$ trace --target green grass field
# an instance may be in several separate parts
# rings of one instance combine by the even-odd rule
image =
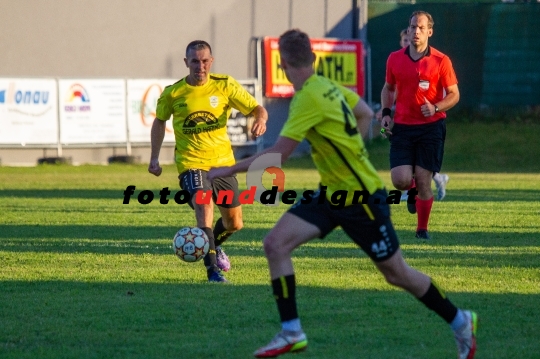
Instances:
[[[172,254],[171,239],[178,227],[194,224],[192,211],[186,205],[162,204],[156,199],[149,205],[140,205],[134,196],[129,205],[123,205],[123,191],[129,184],[156,192],[165,186],[176,192],[176,169],[167,165],[160,179],[147,174],[145,165],[113,165],[109,166],[43,166],[31,168],[0,168],[0,358],[249,358],[257,347],[265,344],[281,328],[271,291],[261,240],[287,207],[268,207],[256,204],[244,206],[245,228],[233,236],[224,246],[233,263],[228,285],[208,284],[201,263],[183,263]],[[403,205],[392,205],[393,217],[408,263],[432,276],[458,306],[477,310],[480,317],[477,358],[539,358],[540,349],[540,238],[540,176],[532,164],[521,173],[515,160],[506,160],[504,170],[497,171],[499,164],[472,172],[470,161],[454,160],[455,140],[449,141],[448,173],[451,177],[446,200],[435,202],[431,220],[432,241],[424,242],[414,239],[415,220]],[[387,285],[368,259],[339,229],[324,240],[316,240],[295,251],[294,262],[297,270],[299,311],[310,342],[308,351],[294,358],[427,358],[454,358],[456,349],[451,331],[443,321],[408,294]],[[287,189],[315,188],[318,177],[309,160],[296,159],[285,168]],[[371,146],[374,160],[382,156],[387,144],[375,141]],[[377,164],[386,183],[390,184],[386,162]],[[467,146],[473,154],[482,144]]]

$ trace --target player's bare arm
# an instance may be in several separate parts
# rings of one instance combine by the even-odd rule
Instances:
[[[361,98],[352,110],[355,117],[357,121],[357,127],[360,134],[365,139],[368,135],[370,124],[374,114],[371,108]]]
[[[155,118],[151,130],[151,153],[149,166],[148,171],[156,176],[160,176],[162,172],[162,168],[159,164],[159,155],[165,134],[166,122]]]
[[[395,98],[395,84],[390,84],[386,82],[381,92],[381,105],[383,109],[388,108],[389,110],[392,106]],[[392,135],[391,130],[394,124],[393,119],[387,114],[381,118],[381,126],[384,130],[386,134]],[[384,135],[383,133],[383,137],[387,137]]]
[[[258,137],[262,135],[266,132],[266,123],[268,119],[268,114],[265,108],[260,105],[258,105],[252,112],[251,114],[255,117],[255,120],[252,127],[251,132],[254,137]]]
[[[299,142],[283,136],[279,136],[275,144],[271,147],[265,150],[239,162],[232,166],[228,167],[219,167],[210,169],[207,176],[210,181],[217,177],[227,177],[242,172],[246,172],[255,159],[267,153],[281,153],[281,162],[284,163],[293,152],[299,144]]]

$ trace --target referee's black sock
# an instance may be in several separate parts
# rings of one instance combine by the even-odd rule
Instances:
[[[295,282],[295,274],[286,276],[282,276],[271,281],[272,285],[274,297],[276,300],[277,305],[280,316],[281,322],[289,321],[298,318],[296,301],[295,294],[296,285]]]
[[[441,290],[431,281],[430,287],[429,287],[427,292],[420,298],[418,298],[424,305],[435,312],[441,317],[448,323],[451,323],[454,318],[455,318],[458,311],[457,307],[454,306],[446,296],[444,292]]]
[[[212,230],[208,227],[200,227],[205,232],[208,237],[209,241],[209,251],[207,255],[203,259],[204,264],[207,270],[208,277],[215,271],[218,270],[217,264],[215,244],[214,235]]]
[[[227,231],[223,224],[222,218],[220,217],[216,222],[213,232],[215,240],[215,247],[219,246],[227,240],[233,233],[234,232],[231,232]]]

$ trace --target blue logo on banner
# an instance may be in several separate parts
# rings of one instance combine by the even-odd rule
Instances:
[[[0,103],[6,103],[6,97],[8,98],[8,103],[12,103],[13,101],[17,104],[47,104],[49,97],[49,91],[23,91],[18,90],[14,94],[13,91],[7,93],[7,97],[6,94],[6,90],[0,90]]]

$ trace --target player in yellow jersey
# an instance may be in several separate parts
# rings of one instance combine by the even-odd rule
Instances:
[[[230,270],[230,261],[220,246],[232,233],[242,228],[243,224],[241,207],[238,198],[238,183],[235,176],[224,176],[211,182],[206,177],[210,167],[233,165],[235,161],[226,125],[233,107],[246,115],[252,114],[255,119],[251,132],[255,138],[266,132],[267,111],[231,76],[210,73],[213,58],[210,45],[206,41],[196,40],[187,45],[185,62],[190,74],[174,84],[166,87],[158,100],[155,119],[151,131],[151,155],[148,171],[158,177],[163,171],[159,164],[159,155],[165,132],[165,121],[172,119],[176,142],[175,159],[179,175],[180,187],[191,195],[190,207],[194,208],[197,226],[207,234],[210,240],[210,250],[204,261],[209,282],[227,282],[222,272]],[[235,195],[220,202],[216,202],[219,191],[230,191]],[[214,203],[217,203],[221,215],[212,231]],[[197,200],[197,194],[207,193],[212,192],[212,201]]]
[[[374,113],[359,96],[328,79],[315,75],[313,65],[315,59],[308,35],[297,29],[286,31],[279,39],[279,48],[282,68],[296,91],[290,106],[289,116],[275,145],[261,153],[237,163],[233,166],[211,169],[207,178],[212,179],[248,170],[258,157],[267,153],[279,153],[284,162],[304,138],[311,144],[312,156],[321,178],[321,189],[327,187],[326,197],[316,194],[310,198],[304,198],[291,207],[281,218],[264,240],[264,249],[269,265],[272,286],[281,320],[282,329],[269,344],[258,349],[254,354],[258,358],[274,357],[289,352],[299,351],[307,348],[307,338],[301,327],[295,299],[296,281],[290,253],[297,247],[315,238],[323,238],[338,226],[358,245],[368,254],[388,283],[405,289],[449,323],[454,330],[461,359],[472,359],[475,349],[476,313],[462,310],[454,306],[440,289],[434,285],[430,277],[408,266],[401,253],[398,240],[390,218],[390,211],[383,183],[368,159],[364,144],[357,129],[365,130]],[[336,206],[332,196],[338,190],[354,191],[359,190],[369,192],[367,203],[354,203],[349,198],[346,206]]]

